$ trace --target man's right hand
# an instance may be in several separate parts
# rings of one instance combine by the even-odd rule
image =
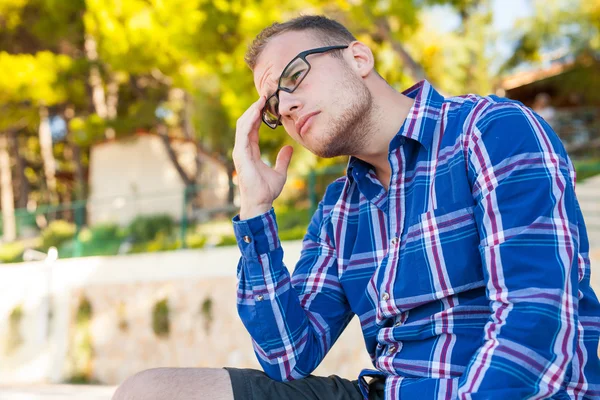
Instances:
[[[293,151],[292,146],[285,146],[279,151],[274,169],[270,167],[261,160],[258,131],[262,120],[261,117],[266,98],[261,96],[256,102],[251,105],[237,121],[235,143],[232,154],[233,160],[237,173],[240,191],[241,206],[240,211],[240,219],[245,220],[263,214],[271,209],[273,201],[280,195],[287,178],[287,172]]]

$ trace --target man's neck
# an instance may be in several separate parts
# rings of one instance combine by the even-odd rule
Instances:
[[[414,102],[414,100],[404,95],[390,87],[383,80],[379,80],[372,89],[374,103],[373,108],[371,137],[363,151],[353,156],[362,160],[372,165],[375,169],[376,175],[387,190],[391,173],[391,167],[388,160],[389,146],[390,142],[397,134],[405,120]]]

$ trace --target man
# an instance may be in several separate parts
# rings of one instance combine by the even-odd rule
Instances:
[[[150,370],[128,380],[116,394],[136,392],[143,398],[278,399],[451,399],[598,398],[600,394],[600,363],[597,355],[600,326],[600,305],[590,286],[587,234],[574,192],[574,169],[559,139],[545,121],[520,103],[496,97],[465,96],[445,99],[425,81],[399,94],[376,73],[372,51],[336,22],[320,16],[306,16],[266,28],[251,45],[247,57],[260,98],[239,118],[233,155],[240,182],[241,209],[233,224],[242,254],[238,269],[238,311],[254,342],[257,357],[265,372],[235,369]],[[346,176],[331,183],[310,223],[299,261],[291,277],[285,267],[272,203],[282,191],[293,149],[287,146],[280,151],[274,169],[261,162],[257,131],[262,121],[273,128],[280,124],[297,142],[321,157],[350,155]],[[363,371],[358,380],[310,376],[355,314],[360,320],[366,347],[376,369]]]

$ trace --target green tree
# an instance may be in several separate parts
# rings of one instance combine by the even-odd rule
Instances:
[[[532,3],[534,11],[531,17],[520,19],[515,25],[515,52],[502,67],[504,72],[510,71],[524,63],[538,63],[542,61],[544,54],[552,54],[556,57],[557,53],[564,55],[570,54],[576,57],[586,52],[600,50],[600,0],[550,0],[544,1],[536,0]]]

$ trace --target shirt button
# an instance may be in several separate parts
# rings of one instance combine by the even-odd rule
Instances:
[[[388,293],[386,292],[385,291],[382,295],[382,300],[386,301],[389,300],[390,297]]]
[[[391,239],[391,243],[392,245],[396,245],[399,241],[400,240],[396,237],[395,237]]]
[[[264,299],[263,295],[258,295],[256,298],[257,301],[262,301]]]
[[[392,346],[390,347],[389,347],[387,352],[389,353],[387,354],[394,354],[392,353],[396,352],[397,348],[396,346]]]
[[[246,243],[250,243],[252,242],[252,238],[248,236],[244,236],[243,239],[244,242]]]

